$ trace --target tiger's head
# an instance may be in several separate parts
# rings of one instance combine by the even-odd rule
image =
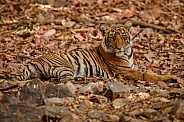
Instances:
[[[130,21],[126,21],[124,25],[120,27],[118,26],[119,27],[114,26],[110,27],[107,27],[107,25],[103,24],[100,25],[100,30],[104,38],[104,40],[102,42],[102,48],[103,48],[105,52],[110,53],[114,55],[119,56],[129,55],[129,53],[133,50],[131,49],[132,45],[132,41],[130,35],[129,30],[132,25],[132,22]]]

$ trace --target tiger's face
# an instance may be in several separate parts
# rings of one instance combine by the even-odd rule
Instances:
[[[132,45],[132,41],[130,35],[129,30],[132,25],[132,22],[131,21],[127,21],[124,25],[125,26],[120,27],[112,26],[113,27],[108,27],[104,24],[101,24],[100,26],[100,30],[104,38],[103,43],[102,41],[102,46],[105,52],[110,53],[117,56],[123,56],[129,54],[129,53],[131,50]]]

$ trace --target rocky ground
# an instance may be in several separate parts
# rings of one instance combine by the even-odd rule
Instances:
[[[98,28],[101,22],[109,24],[121,24],[128,19],[132,19],[134,26],[130,29],[133,37],[142,29],[144,30],[134,38],[134,50],[136,69],[151,71],[160,74],[169,74],[174,77],[177,81],[169,82],[164,82],[150,83],[143,81],[134,81],[97,78],[87,78],[78,82],[70,81],[63,83],[58,83],[47,80],[34,79],[27,81],[19,82],[8,79],[0,79],[0,121],[5,122],[38,122],[42,121],[49,122],[81,122],[85,121],[90,122],[127,122],[148,122],[152,121],[161,122],[180,122],[184,121],[184,32],[184,3],[180,0],[169,1],[163,0],[152,1],[148,0],[134,1],[136,0],[127,0],[123,1],[119,0],[110,1],[96,0],[98,1],[78,0],[71,1],[41,0],[28,2],[23,0],[14,0],[16,1],[0,0],[0,7],[0,74],[6,74],[10,75],[16,73],[20,70],[29,62],[40,55],[48,53],[61,53],[82,48],[87,48],[100,44],[102,37]]]

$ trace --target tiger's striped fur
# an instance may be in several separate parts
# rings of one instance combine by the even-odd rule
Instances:
[[[132,41],[130,36],[129,29],[132,25],[131,21],[127,21],[122,27],[118,27],[114,26],[108,28],[105,24],[100,24],[100,29],[104,38],[102,44],[92,49],[80,50],[76,51],[72,51],[68,53],[58,54],[49,54],[39,57],[28,64],[21,74],[20,74],[15,77],[19,80],[24,80],[38,77],[39,78],[58,78],[61,82],[67,79],[71,79],[95,76],[107,78],[114,77],[120,78],[123,77],[127,79],[141,80],[152,81],[160,81],[171,79],[171,77],[158,75],[154,73],[145,72],[141,72],[134,69],[133,56]]]

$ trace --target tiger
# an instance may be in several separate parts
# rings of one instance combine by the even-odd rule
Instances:
[[[64,82],[68,80],[74,80],[78,78],[93,77],[114,78],[120,79],[141,80],[150,82],[163,81],[171,80],[173,77],[166,75],[161,75],[151,72],[140,71],[135,69],[134,66],[133,51],[133,47],[132,49],[133,43],[132,38],[130,33],[130,29],[132,26],[132,22],[129,20],[120,26],[115,25],[109,26],[103,23],[99,24],[99,29],[103,37],[102,43],[93,48],[76,50],[59,54],[58,53],[54,54],[46,54],[39,57],[33,60],[24,68],[22,72],[15,76],[17,80],[22,81],[31,79],[36,78],[56,78],[59,82]]]

